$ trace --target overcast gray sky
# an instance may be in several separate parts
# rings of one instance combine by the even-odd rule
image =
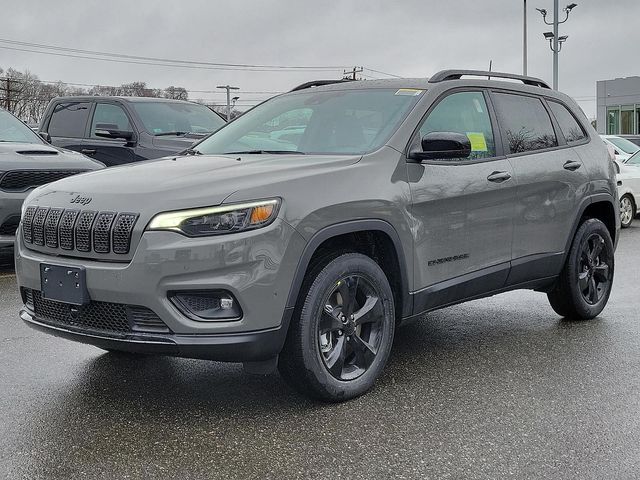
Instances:
[[[427,76],[443,68],[486,69],[491,59],[495,70],[520,73],[522,69],[522,0],[399,0],[393,1],[371,0],[312,1],[302,0],[212,0],[176,1],[66,0],[62,2],[47,0],[26,0],[14,3],[4,13],[0,38],[135,55],[215,62],[296,65],[358,65],[404,76]],[[579,0],[568,22],[562,25],[560,34],[570,36],[560,55],[560,89],[577,98],[588,116],[595,116],[595,80],[640,74],[637,52],[640,36],[634,22],[640,17],[640,0]],[[182,86],[190,90],[211,90],[217,85],[229,83],[247,91],[282,91],[310,79],[335,77],[342,72],[262,72],[201,70],[158,66],[124,64],[50,56],[0,48],[0,67],[30,70],[44,80],[111,85],[140,80],[152,87]],[[552,10],[553,0],[528,0],[529,20],[529,74],[551,81],[552,55],[541,33],[549,30],[534,7]],[[250,104],[266,96],[240,92],[241,103]],[[221,99],[222,95],[190,92],[190,98]]]

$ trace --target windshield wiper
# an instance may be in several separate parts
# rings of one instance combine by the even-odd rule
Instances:
[[[249,150],[247,151],[242,151],[226,152],[222,154],[227,155],[250,154],[292,154],[305,155],[305,152],[298,151],[292,150]]]
[[[173,132],[165,132],[154,134],[154,136],[184,136],[192,132],[179,131],[175,131]]]
[[[188,148],[190,149],[186,149],[184,152],[185,155],[204,155],[199,150],[192,148]]]

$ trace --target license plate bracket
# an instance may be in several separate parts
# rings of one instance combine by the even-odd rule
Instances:
[[[44,264],[40,264],[41,294],[44,299],[57,301],[75,305],[85,305],[89,303],[90,299],[86,284],[86,270],[82,267],[71,267],[58,265]]]

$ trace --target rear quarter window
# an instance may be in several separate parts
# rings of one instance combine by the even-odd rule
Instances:
[[[587,138],[585,131],[567,107],[556,101],[548,100],[547,102],[552,112],[555,117],[562,132],[568,144],[573,144],[582,141]]]

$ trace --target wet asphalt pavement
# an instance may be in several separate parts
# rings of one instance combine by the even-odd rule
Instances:
[[[19,302],[13,274],[0,266],[0,478],[47,479],[176,478],[180,479],[355,478],[492,478],[627,479],[640,477],[640,221],[635,228],[623,231],[618,249],[614,290],[608,307],[597,320],[581,323],[563,321],[552,312],[543,293],[515,292],[446,309],[398,330],[389,367],[372,392],[347,404],[327,405],[310,402],[290,389],[276,374],[263,377],[246,375],[240,366],[202,361],[107,354],[97,349],[37,333],[18,321]]]

